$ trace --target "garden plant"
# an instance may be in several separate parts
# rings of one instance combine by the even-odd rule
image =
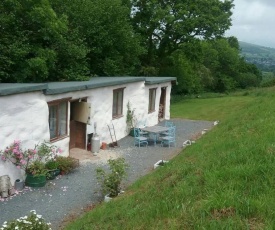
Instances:
[[[116,159],[109,159],[108,162],[109,170],[107,171],[106,169],[106,171],[101,167],[96,169],[97,178],[102,188],[104,195],[108,195],[110,197],[116,197],[121,191],[121,185],[123,178],[125,178],[127,173],[128,163],[127,165],[124,158],[118,158]]]

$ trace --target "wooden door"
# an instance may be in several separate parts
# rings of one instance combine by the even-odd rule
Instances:
[[[90,119],[90,103],[85,102],[76,100],[71,102],[71,106],[70,129],[70,143],[69,145],[70,149],[73,148],[77,148],[86,149],[86,138],[87,140],[86,133],[86,127],[88,123],[89,125]]]

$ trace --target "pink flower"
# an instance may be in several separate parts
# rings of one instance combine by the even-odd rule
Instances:
[[[18,145],[22,142],[20,140],[16,140],[15,139],[14,144],[18,144]]]
[[[58,153],[62,153],[62,151],[59,147],[57,150]]]
[[[20,166],[15,166],[19,169],[20,169]]]
[[[26,161],[22,159],[21,161],[20,159],[20,163],[23,165],[26,164]]]
[[[4,161],[6,161],[6,157],[5,156],[1,156],[1,159]]]

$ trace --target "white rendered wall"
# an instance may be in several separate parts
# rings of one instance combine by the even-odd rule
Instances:
[[[48,113],[48,107],[44,95],[40,92],[34,92],[30,93],[27,93],[0,97],[0,144],[1,142],[0,150],[3,150],[14,142],[14,140],[20,140],[22,144],[22,149],[34,148],[36,143],[37,144],[44,141],[42,140],[49,140]],[[5,175],[10,175],[12,184],[13,184],[16,179],[24,179],[24,174],[11,163],[7,161],[3,162],[0,158],[0,176]]]
[[[135,116],[138,118],[145,118],[147,114],[147,110],[148,102],[144,96],[145,90],[144,82],[136,82],[132,83],[123,85],[108,87],[95,89],[91,91],[91,95],[88,99],[92,106],[92,111],[91,116],[93,121],[97,123],[97,132],[100,136],[102,141],[107,143],[111,143],[112,141],[108,127],[112,122],[115,129],[117,141],[129,134],[128,133],[126,122],[127,107],[127,103],[130,102],[131,108],[135,110]],[[119,118],[113,119],[112,117],[113,95],[113,90],[117,89],[119,88],[124,88],[123,105],[123,116]]]
[[[163,86],[165,87],[167,85],[168,85],[166,89],[166,100],[165,104],[166,102],[165,109],[165,118],[166,120],[170,120],[170,108],[171,92],[171,83],[167,84]]]
[[[91,118],[92,126],[96,121],[97,127],[96,132],[100,137],[101,142],[111,143],[112,141],[108,127],[112,122],[114,125],[117,140],[119,140],[129,134],[128,133],[126,122],[127,107],[127,103],[130,102],[131,107],[134,111],[135,116],[138,121],[149,126],[156,125],[158,122],[158,115],[161,87],[166,87],[166,96],[165,119],[170,119],[170,98],[171,82],[146,86],[143,81],[141,82],[137,82],[114,86],[105,87],[68,93],[56,95],[46,95],[47,102],[51,101],[71,97],[73,100],[87,97],[87,102],[91,104]],[[113,90],[117,89],[120,88],[124,88],[123,109],[123,116],[115,119],[112,118],[113,94]],[[156,108],[155,112],[148,114],[149,88],[157,88],[156,97]],[[62,155],[69,155],[69,135],[68,137],[54,143],[64,151]],[[68,122],[68,134],[70,133],[69,120]],[[70,108],[68,116],[70,118]]]
[[[145,86],[144,82],[138,82],[121,85],[73,92],[55,95],[45,95],[41,92],[34,92],[0,97],[0,149],[3,150],[15,140],[22,140],[22,149],[32,148],[37,144],[50,139],[50,135],[48,123],[48,118],[49,112],[47,102],[65,98],[72,98],[72,100],[87,97],[87,102],[91,103],[91,121],[97,123],[97,133],[100,137],[101,142],[111,143],[111,137],[107,126],[113,122],[115,128],[117,141],[129,134],[128,133],[126,122],[127,107],[127,103],[130,102],[131,107],[134,111],[136,119],[143,125],[151,126],[158,124],[158,115],[161,87],[166,87],[166,96],[165,119],[170,119],[170,102],[171,82]],[[112,119],[113,93],[113,89],[124,88],[123,109],[123,116],[116,119]],[[9,162],[2,162],[0,159],[0,176],[8,174],[11,178],[11,182],[14,183],[15,179],[23,179],[24,174]],[[63,150],[62,155],[69,156],[69,138],[70,129],[69,125],[70,109],[70,104],[69,102],[68,115],[68,136],[52,143]],[[148,114],[149,88],[157,88],[156,95],[156,108],[155,112]]]

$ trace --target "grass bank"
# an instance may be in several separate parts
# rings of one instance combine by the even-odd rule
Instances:
[[[275,93],[271,90],[258,92],[254,91],[247,94],[231,96],[221,98],[201,99],[192,99],[171,105],[172,117],[180,117],[194,119],[221,120],[220,124],[205,135],[193,145],[187,148],[165,166],[142,178],[128,188],[124,195],[107,204],[100,204],[97,208],[83,216],[66,227],[68,229],[188,229],[275,229],[274,209],[275,201],[275,103]]]

